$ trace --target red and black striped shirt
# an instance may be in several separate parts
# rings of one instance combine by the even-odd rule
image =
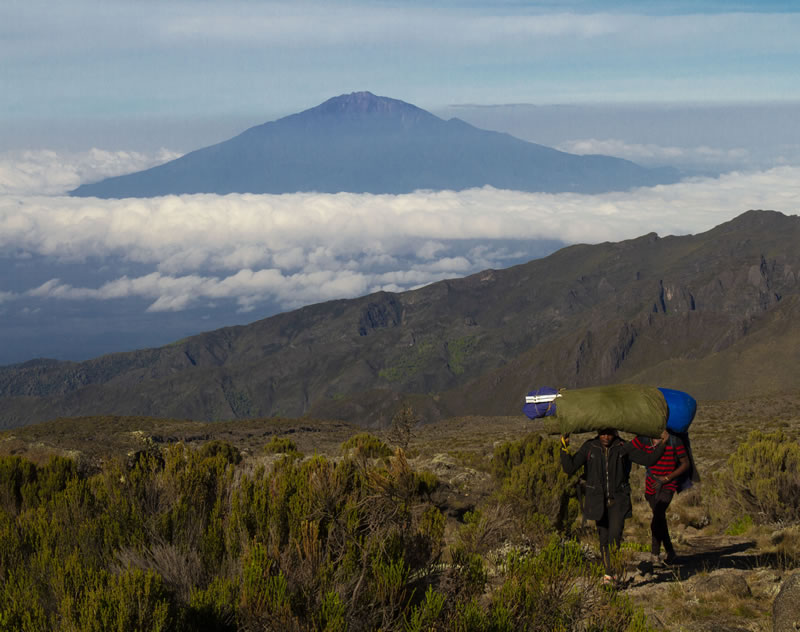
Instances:
[[[649,467],[645,483],[645,495],[651,495],[655,494],[658,486],[655,477],[667,476],[679,467],[681,458],[688,458],[684,444],[680,437],[671,434],[663,455],[655,465]],[[632,441],[635,447],[651,453],[653,449],[651,438],[637,436]],[[678,481],[672,480],[662,485],[662,489],[674,491],[678,490]]]

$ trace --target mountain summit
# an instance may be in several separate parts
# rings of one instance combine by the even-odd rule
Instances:
[[[456,118],[446,121],[412,104],[366,92],[357,92],[329,99],[316,107],[249,129],[230,140],[189,153],[177,159],[151,169],[83,185],[71,192],[73,196],[115,198],[200,193],[248,193],[339,192],[400,194],[421,190],[461,190],[489,185],[497,188],[536,192],[567,192],[594,193],[674,182],[679,178],[674,169],[648,169],[622,159],[598,155],[578,156],[518,139],[506,134],[478,129]]]
[[[435,116],[420,108],[402,101],[386,97],[379,97],[369,92],[362,91],[334,97],[315,107],[305,111],[296,116],[310,119],[315,117],[322,118],[328,116],[342,116],[354,118],[365,115],[380,116],[391,118],[401,122],[414,122],[421,119],[438,120]]]

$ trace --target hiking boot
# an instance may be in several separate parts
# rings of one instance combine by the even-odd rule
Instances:
[[[663,562],[667,565],[672,565],[677,564],[678,558],[674,551],[672,551],[667,553]]]

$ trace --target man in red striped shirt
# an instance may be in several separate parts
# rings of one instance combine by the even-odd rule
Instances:
[[[663,544],[667,565],[676,562],[676,555],[669,534],[666,512],[674,494],[678,489],[678,478],[691,467],[685,444],[678,435],[670,433],[664,452],[656,464],[648,467],[645,485],[645,496],[652,510],[651,533],[651,560],[655,563],[660,563],[660,551]],[[652,439],[638,436],[631,442],[638,448],[647,451],[653,451]]]

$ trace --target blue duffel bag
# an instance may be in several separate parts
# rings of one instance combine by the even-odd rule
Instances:
[[[666,388],[659,388],[668,406],[668,415],[666,425],[667,430],[676,433],[686,433],[696,414],[697,404],[695,399],[685,392]]]
[[[526,396],[526,401],[523,407],[523,413],[531,419],[536,419],[556,414],[556,403],[555,401],[558,396],[558,390],[552,387],[543,387],[529,392]]]

